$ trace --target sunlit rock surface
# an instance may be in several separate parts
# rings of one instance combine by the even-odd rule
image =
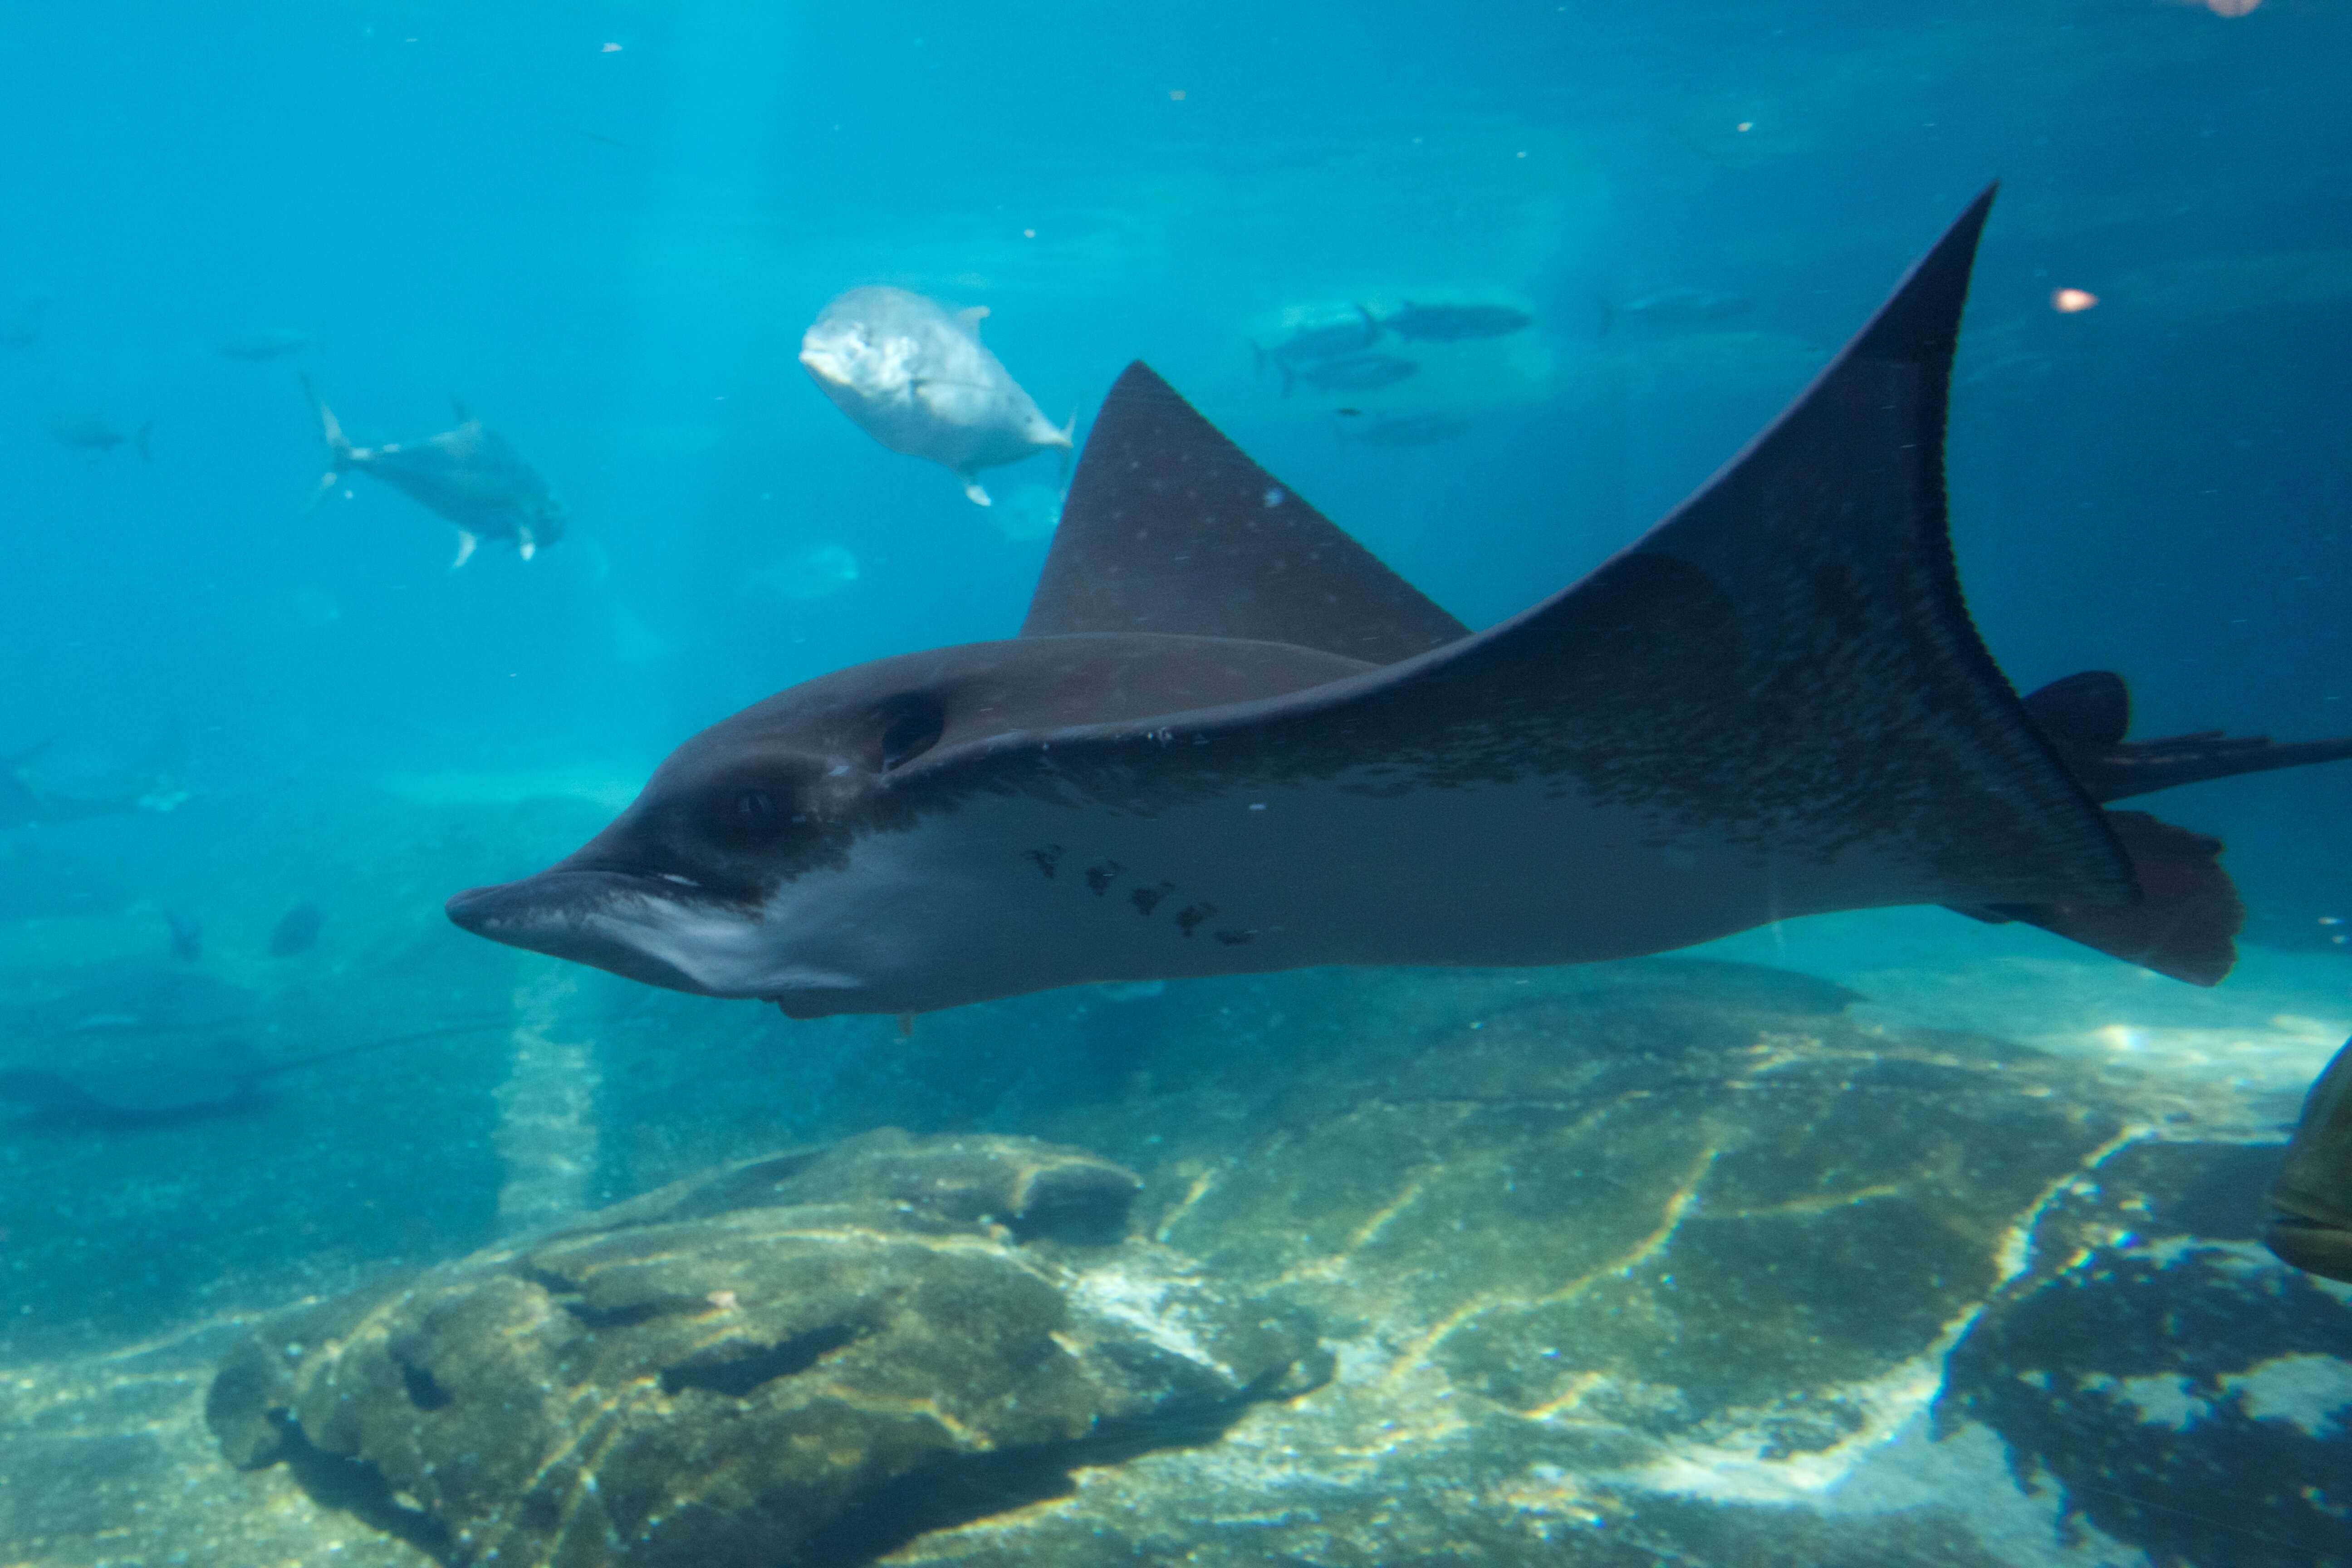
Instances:
[[[1982,1420],[2002,1435],[2017,1479],[2057,1489],[2068,1511],[2109,1535],[2144,1546],[2157,1562],[2282,1564],[2352,1560],[2352,1367],[2351,1288],[2284,1268],[2257,1242],[2263,1217],[2246,1200],[2278,1161],[2275,1148],[2144,1141],[2119,1150],[2055,1195],[2035,1234],[2032,1263],[1981,1316],[1953,1357],[1937,1421]],[[2196,1504],[2207,1497],[2228,1499],[2225,1509]]]
[[[2270,1075],[2183,1073],[2137,1052],[2042,1053],[1985,1033],[1936,1032],[1828,983],[1761,966],[1677,959],[1540,973],[1330,974],[1053,998],[920,1020],[908,1038],[887,1020],[795,1028],[679,997],[599,1016],[593,989],[550,1028],[597,1044],[607,1173],[699,1173],[525,1242],[304,1310],[146,1348],[21,1370],[0,1383],[0,1537],[26,1563],[555,1563],[1319,1565],[1849,1565],[1853,1568],[2225,1568],[2352,1564],[2352,1289],[2287,1271],[2257,1241],[2293,1100]],[[817,1152],[727,1163],[728,1143],[784,1123],[832,1135],[849,1116],[1044,1137],[866,1135]],[[790,1479],[750,1456],[796,1432],[815,1459]],[[457,1444],[467,1399],[497,1405],[493,1442]],[[696,1503],[650,1500],[646,1475],[697,1474]]]
[[[1263,1281],[1315,1308],[1341,1350],[1334,1387],[1242,1424],[1219,1447],[1094,1473],[1070,1505],[926,1537],[903,1554],[921,1563],[1246,1562],[1795,1564],[2291,1563],[2352,1562],[2352,1414],[2350,1292],[2292,1274],[2252,1246],[2276,1143],[2249,1142],[2243,1108],[2208,1089],[2054,1058],[1985,1037],[1876,1026],[1849,1014],[1846,993],[1765,970],[1670,960],[1588,972],[1566,987],[1497,981],[1430,993],[1409,1040],[1266,1086],[1240,1149],[1190,1149],[1153,1173],[1144,1223],[1237,1281]],[[2208,1390],[2212,1404],[2156,1426],[2129,1406],[2069,1396],[2153,1373]],[[1191,1502],[1211,1489],[1235,1501],[1212,1516]],[[1250,1093],[1239,1074],[1192,1095]],[[2243,1516],[2210,1500],[2243,1489]],[[2053,1402],[2036,1379],[2069,1378]]]
[[[1120,1237],[1135,1178],[1079,1152],[1002,1138],[913,1140],[884,1131],[828,1149],[755,1162],[619,1206],[551,1237],[276,1319],[232,1352],[211,1394],[207,1415],[228,1458],[247,1469],[285,1461],[313,1497],[450,1560],[719,1567],[865,1561],[931,1526],[998,1512],[1063,1489],[1068,1469],[1170,1444],[1210,1440],[1254,1401],[1302,1392],[1328,1375],[1306,1312],[1223,1294],[1164,1247]]]

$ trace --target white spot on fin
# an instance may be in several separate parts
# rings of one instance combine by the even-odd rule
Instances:
[[[476,535],[461,529],[458,532],[458,543],[456,554],[448,569],[453,572],[462,567],[473,554],[478,542]]]
[[[988,507],[992,504],[992,500],[975,477],[965,477],[964,481],[964,493],[968,500],[979,506]]]

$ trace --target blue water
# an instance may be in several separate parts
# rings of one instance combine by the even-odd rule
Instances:
[[[174,811],[0,832],[1,989],[165,960],[164,910],[195,910],[226,981],[261,984],[316,1038],[441,1023],[466,986],[507,984],[506,957],[439,923],[441,897],[543,865],[689,733],[795,681],[887,653],[1013,634],[1049,541],[1014,515],[1053,500],[1053,458],[990,473],[998,508],[974,509],[944,469],[886,451],[829,405],[793,361],[803,328],[842,289],[880,281],[989,310],[986,342],[1052,417],[1087,420],[1123,364],[1143,357],[1263,463],[1465,622],[1485,626],[1563,586],[1654,521],[1771,418],[1979,189],[2001,181],[1966,318],[1949,434],[1953,533],[1971,613],[2020,689],[2085,668],[2126,672],[2147,734],[2216,727],[2299,739],[2351,731],[2352,267],[2350,5],[2269,0],[2240,17],[2160,0],[1919,0],[1914,4],[993,5],[274,4],[16,5],[0,14],[0,319],[29,325],[0,355],[0,754],[35,747],[53,784],[100,787],[177,732]],[[518,445],[571,507],[571,532],[527,563],[494,541],[456,573],[448,526],[363,475],[302,511],[323,460],[299,370],[363,443],[445,429],[454,395]],[[2225,837],[2257,945],[2323,952],[2347,907],[2352,773],[2313,769],[2179,792],[2165,815]],[[352,1235],[293,1227],[238,1243],[239,1268],[445,1256],[491,1233],[493,1063],[436,1053],[404,1159],[479,1191],[438,1219]],[[1525,333],[1412,350],[1422,374],[1373,394],[1284,393],[1251,353],[1303,317],[1419,298],[1509,303],[1534,315]],[[672,1033],[643,1062],[646,1132],[608,1145],[597,1200],[801,1124],[698,1131],[697,1049],[746,1076],[774,1015],[655,998]],[[124,1236],[121,1289],[84,1323],[48,1296],[15,1330],[26,1345],[94,1342],[211,1307],[195,1256],[141,1308],[136,1236]],[[1040,998],[950,1025],[997,1041],[1046,1029],[1074,1073],[1111,1028],[1099,1011]],[[326,909],[321,965],[292,982],[249,954],[299,899]],[[1351,440],[1348,407],[1462,420],[1452,439],[1388,450]],[[289,358],[241,363],[216,344],[279,327],[313,340]],[[855,560],[855,577],[799,593],[794,564],[824,546]],[[68,414],[148,437],[96,452],[58,439]],[[1671,289],[1717,296],[1715,315],[1628,309]],[[845,1073],[817,1126],[855,1121],[859,1069]],[[974,1081],[1021,1077],[987,1056]]]
[[[2281,4],[2228,21],[2200,6],[2112,4],[1832,7],[1291,7],[1125,17],[1056,6],[727,9],[296,6],[23,11],[12,21],[3,306],[51,298],[37,349],[0,361],[13,565],[0,584],[11,740],[60,731],[100,758],[177,714],[195,736],[194,778],[213,788],[322,764],[414,760],[415,725],[494,748],[543,742],[642,764],[688,730],[803,676],[890,650],[1002,634],[1013,625],[1044,544],[1009,545],[929,470],[877,450],[814,395],[791,358],[800,328],[843,286],[883,279],[992,309],[990,342],[1055,417],[1090,408],[1124,362],[1144,356],[1311,499],[1466,620],[1483,624],[1564,583],[1652,520],[1751,435],[1977,188],[2004,179],[1971,303],[1951,447],[1957,542],[1979,623],[2020,684],[2106,661],[2136,677],[2148,723],[2329,731],[2341,686],[2346,423],[2335,356],[2347,310],[2337,10]],[[1339,442],[1322,407],[1252,379],[1245,337],[1281,308],[1420,289],[1524,302],[1540,336],[1441,390],[1474,424],[1454,445],[1373,455]],[[575,538],[528,569],[501,558],[446,576],[446,530],[377,487],[300,518],[318,449],[289,366],[223,361],[214,342],[274,325],[319,337],[300,360],[362,440],[429,434],[457,392],[529,452],[573,507]],[[2310,900],[2325,889],[2309,842],[2336,786],[2313,777],[2275,781],[2229,822],[2249,882]],[[1744,295],[1739,342],[1653,356],[1601,338],[1597,303],[1674,286]],[[743,571],[821,542],[846,545],[866,568],[853,592],[795,606],[739,595]],[[65,407],[154,426],[152,464],[62,447],[42,421]],[[2098,310],[2063,319],[2046,302],[2061,285],[2101,292]],[[2300,284],[2263,260],[2316,253]]]

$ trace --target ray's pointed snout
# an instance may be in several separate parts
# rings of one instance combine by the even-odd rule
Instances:
[[[670,906],[653,896],[640,879],[610,871],[580,868],[570,861],[519,881],[467,889],[448,899],[444,909],[452,922],[473,933],[509,945],[582,963],[659,987],[706,994],[714,994],[660,952],[647,951],[647,941],[659,935],[659,914]]]
[[[606,879],[570,875],[560,866],[517,880],[467,889],[446,900],[445,911],[453,922],[467,931],[503,943],[566,957],[576,957],[587,916],[614,891]]]
[[[454,923],[467,931],[502,942],[564,955],[565,936],[579,930],[583,918],[609,890],[604,879],[568,874],[562,866],[518,880],[467,889],[446,900],[444,910]]]

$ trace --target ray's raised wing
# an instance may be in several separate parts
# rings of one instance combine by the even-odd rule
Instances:
[[[1241,451],[1148,366],[1130,363],[1109,393],[1087,442],[1021,636],[1155,633],[1290,643],[1376,664],[1390,664],[1460,639],[1469,630]]]
[[[1949,371],[1976,243],[1992,197],[1974,203],[1847,348],[1769,429],[1644,538],[1568,590],[1488,631],[1416,652],[1386,668],[1281,698],[1124,725],[1003,737],[929,760],[899,784],[944,806],[967,792],[1013,793],[1144,814],[1267,785],[1312,784],[1380,794],[1538,782],[1562,798],[1637,809],[1666,837],[1700,831],[1755,856],[1835,867],[1851,908],[1902,901],[2128,905],[2138,896],[2126,851],[1983,648],[1963,605],[1947,533],[1942,450]],[[1155,525],[1135,534],[1157,551],[1158,581],[1192,579],[1178,603],[1210,624],[1148,627],[1300,639],[1318,607],[1311,595],[1266,592],[1224,612],[1234,574],[1261,570],[1232,511],[1198,506],[1177,516],[1211,516],[1207,555]],[[1137,516],[1138,496],[1163,506],[1186,474],[1231,463],[1231,451],[1138,366],[1121,384],[1152,390],[1163,432],[1114,463],[1091,463],[1112,493],[1086,496],[1087,516]],[[1030,629],[1115,629],[1074,607],[1104,532],[1089,524],[1050,563]],[[1317,645],[1350,652],[1341,629]]]

